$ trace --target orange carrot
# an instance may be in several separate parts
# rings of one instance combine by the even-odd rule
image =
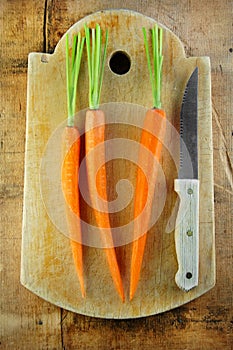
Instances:
[[[162,148],[161,138],[164,136],[165,129],[163,125],[163,121],[166,117],[166,113],[161,107],[160,93],[161,87],[161,77],[163,56],[162,55],[162,30],[156,25],[152,30],[152,48],[153,66],[154,74],[153,74],[150,60],[149,47],[146,35],[146,30],[143,28],[144,39],[146,54],[152,89],[154,108],[147,111],[144,121],[140,143],[139,156],[138,160],[139,166],[143,164],[145,168],[147,179],[140,167],[138,167],[137,174],[136,187],[134,205],[134,218],[136,219],[141,213],[147,203],[147,208],[141,217],[141,218],[135,227],[135,231],[143,225],[143,227],[148,227],[151,211],[152,204],[157,176],[156,163],[149,157],[149,152],[145,154],[144,147],[153,154],[159,162]],[[138,285],[145,247],[147,235],[147,232],[142,232],[141,236],[137,239],[138,233],[133,242],[131,264],[130,289],[130,300],[132,300]],[[159,136],[158,139],[155,135]]]
[[[85,135],[86,139],[86,156],[87,154],[86,162],[88,178],[88,182],[90,190],[90,197],[93,207],[99,209],[93,209],[97,224],[101,231],[102,228],[109,228],[109,232],[107,234],[101,233],[101,236],[113,280],[117,290],[123,302],[124,300],[124,294],[122,282],[118,265],[113,241],[110,228],[109,215],[106,208],[101,208],[94,193],[94,189],[97,188],[98,195],[102,200],[107,201],[106,177],[105,158],[104,140],[105,134],[105,117],[103,111],[99,110],[88,110],[86,114],[86,122],[85,127],[87,131]],[[97,147],[98,145],[98,154],[88,158],[88,153]],[[103,164],[99,170],[98,169],[100,163]]]
[[[74,125],[74,119],[76,104],[76,94],[77,84],[81,60],[85,38],[81,38],[81,33],[74,37],[72,49],[72,59],[70,63],[69,54],[69,39],[67,34],[66,41],[66,66],[67,88],[67,101],[68,113],[67,126],[64,130],[62,137],[62,152],[63,160],[61,172],[61,178],[62,188],[66,204],[66,216],[69,233],[74,263],[80,284],[81,293],[84,298],[85,296],[85,291],[83,267],[83,259],[81,230],[79,204],[79,193],[78,189],[79,177],[80,137],[79,130]]]
[[[144,148],[140,147],[138,164],[144,164],[144,168],[146,176],[139,166],[137,170],[137,175],[135,196],[134,205],[134,219],[139,216],[147,203],[147,208],[151,209],[154,190],[157,176],[156,165],[150,157],[149,153],[145,153]],[[140,144],[150,151],[159,162],[162,148],[162,144],[157,137],[154,136],[157,132],[159,128],[158,124],[162,121],[161,117],[166,118],[164,110],[158,109],[151,109],[147,111],[144,121]],[[130,291],[130,300],[133,298],[139,281],[140,273],[145,247],[147,235],[145,231],[140,237],[136,239],[133,243],[131,266]],[[150,211],[146,210],[142,216],[139,223],[139,227],[141,226],[148,227],[150,216]],[[161,128],[161,132],[159,136],[163,137],[164,128]],[[156,123],[156,118],[158,119]]]
[[[98,194],[103,201],[107,201],[107,191],[105,161],[105,149],[104,145],[105,137],[105,117],[103,111],[99,110],[100,93],[101,91],[108,38],[108,31],[106,31],[106,37],[102,60],[101,63],[101,57],[102,33],[99,25],[97,24],[95,29],[92,29],[92,35],[90,40],[89,28],[85,27],[88,64],[89,80],[89,109],[86,114],[85,130],[86,130],[85,136],[86,152],[87,156],[86,160],[87,172],[90,196],[91,201],[94,208],[94,213],[96,220],[96,222],[100,230],[103,243],[111,275],[117,291],[123,302],[124,300],[124,293],[122,281],[118,264],[111,231],[108,210],[106,207],[103,211],[95,195],[95,189],[97,188]],[[98,146],[97,154],[93,157],[87,154],[96,148]],[[103,232],[102,228],[109,229],[107,234]],[[98,172],[98,164],[103,164],[103,165]]]
[[[62,142],[64,159],[63,159],[61,178],[62,184],[62,188],[66,203],[66,214],[68,227],[71,239],[70,240],[73,256],[77,274],[79,279],[81,291],[82,296],[85,297],[85,291],[83,271],[83,257],[81,239],[80,211],[79,210],[79,195],[78,186],[79,176],[78,178],[79,170],[80,140],[79,130],[75,127],[68,127],[68,126],[64,129]]]

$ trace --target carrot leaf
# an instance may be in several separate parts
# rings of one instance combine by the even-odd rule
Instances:
[[[106,32],[104,48],[102,53],[102,32],[99,24],[96,24],[96,27],[91,29],[91,36],[90,34],[90,30],[85,24],[85,30],[87,53],[88,66],[89,84],[89,109],[99,109],[101,91],[102,87],[103,78],[105,61],[106,61],[106,56],[108,40],[108,29]]]
[[[153,100],[153,104],[155,108],[161,108],[161,92],[162,70],[162,65],[163,61],[162,48],[163,30],[156,24],[151,31],[151,39],[152,53],[150,56],[149,42],[146,31],[144,27],[142,29],[143,33],[146,56],[148,65],[148,69],[151,83]],[[151,61],[151,55],[152,57],[152,64]]]
[[[81,33],[78,33],[78,35],[74,36],[72,47],[71,58],[69,52],[69,38],[67,33],[66,38],[66,71],[67,93],[67,105],[68,113],[67,126],[74,126],[74,117],[76,110],[77,85],[79,74],[84,44],[85,38],[81,36]]]

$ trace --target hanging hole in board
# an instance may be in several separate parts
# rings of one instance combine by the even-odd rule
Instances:
[[[122,51],[117,51],[112,54],[112,55],[109,62],[109,66],[112,72],[118,75],[123,75],[127,73],[130,69],[131,65],[130,57],[129,56],[126,52]]]

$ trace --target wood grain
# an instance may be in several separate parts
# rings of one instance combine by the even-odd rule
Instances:
[[[100,9],[125,7],[125,2],[120,0],[110,1],[45,1],[45,3],[33,1],[3,0],[0,5],[1,39],[0,143],[1,171],[0,197],[1,239],[1,349],[77,349],[138,349],[142,348],[173,349],[231,349],[232,343],[232,194],[232,129],[231,120],[233,84],[232,61],[232,2],[227,0],[207,2],[185,1],[174,2],[170,1],[157,2],[151,1],[127,1],[127,7],[152,17],[167,26],[181,39],[185,46],[186,54],[192,56],[210,56],[212,71],[213,130],[214,152],[215,208],[217,274],[217,285],[210,292],[188,304],[160,315],[135,320],[121,321],[108,321],[79,315],[59,309],[41,300],[20,286],[19,279],[22,209],[26,99],[27,56],[29,52],[52,52],[59,39],[71,25],[84,16]]]
[[[210,90],[210,68],[208,58],[185,58],[183,48],[178,38],[164,27],[163,38],[163,84],[162,95],[163,107],[166,111],[166,136],[162,162],[163,167],[165,187],[161,175],[156,176],[159,184],[157,197],[153,200],[152,212],[161,205],[161,214],[158,221],[152,213],[153,224],[150,227],[139,285],[134,299],[129,303],[128,293],[130,270],[125,267],[123,277],[126,294],[126,301],[123,305],[114,290],[107,262],[104,259],[104,253],[101,242],[92,243],[87,237],[98,236],[98,230],[91,230],[95,224],[92,206],[87,206],[84,199],[80,207],[81,217],[85,217],[82,227],[84,243],[87,247],[84,261],[87,295],[82,299],[73,265],[65,221],[66,214],[59,176],[61,167],[59,146],[61,138],[62,123],[66,121],[65,58],[65,36],[60,40],[53,54],[31,53],[29,57],[28,74],[27,121],[24,202],[23,218],[22,265],[21,281],[23,285],[43,298],[63,308],[90,316],[110,318],[132,318],[146,316],[165,311],[183,304],[201,295],[213,287],[215,282],[215,259],[213,209],[212,134]],[[135,184],[135,164],[131,164],[129,154],[137,162],[137,147],[140,133],[137,126],[141,127],[148,106],[152,106],[151,90],[145,57],[142,32],[137,33],[142,26],[149,28],[156,24],[153,20],[136,12],[112,10],[97,12],[72,26],[69,32],[70,36],[83,30],[84,20],[90,27],[98,22],[102,28],[108,27],[110,36],[107,55],[108,63],[112,54],[121,50],[129,55],[131,63],[130,71],[124,75],[116,75],[106,64],[102,96],[102,102],[121,102],[118,108],[118,104],[103,106],[108,126],[106,133],[106,144],[111,141],[109,164],[107,171],[109,197],[114,199],[120,168],[122,178]],[[179,111],[184,92],[184,88],[196,65],[199,69],[199,92],[198,96],[199,132],[200,211],[200,270],[198,286],[187,293],[177,288],[175,284],[175,274],[177,270],[176,254],[174,240],[174,227],[167,231],[166,226],[170,217],[175,217],[174,207],[177,199],[174,193],[173,185],[177,170],[171,171],[173,161],[179,168],[179,135],[174,126],[179,125]],[[114,205],[111,226],[120,230],[115,236],[121,258],[120,265],[130,266],[132,245],[131,225],[124,229],[122,223],[131,223],[134,199],[119,211]],[[78,88],[79,110],[87,106],[88,86],[87,73],[88,69],[84,59]],[[80,113],[77,117],[78,129],[84,130],[85,113]],[[144,105],[141,113],[139,107],[132,108],[127,102]],[[123,37],[127,27],[131,40],[131,44]],[[124,187],[122,197],[126,196],[128,188]],[[87,181],[83,175],[79,175],[86,186]],[[162,204],[162,194],[167,191],[166,197]],[[134,142],[129,145],[128,139]],[[118,146],[113,145],[118,140]],[[124,239],[119,239],[120,233]],[[126,139],[125,130],[128,134]]]

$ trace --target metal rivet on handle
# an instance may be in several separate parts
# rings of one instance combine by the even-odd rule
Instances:
[[[193,191],[190,187],[187,191],[187,192],[189,195],[193,194]]]
[[[186,233],[188,237],[189,235],[189,237],[193,236],[193,231],[192,230],[188,230]]]

